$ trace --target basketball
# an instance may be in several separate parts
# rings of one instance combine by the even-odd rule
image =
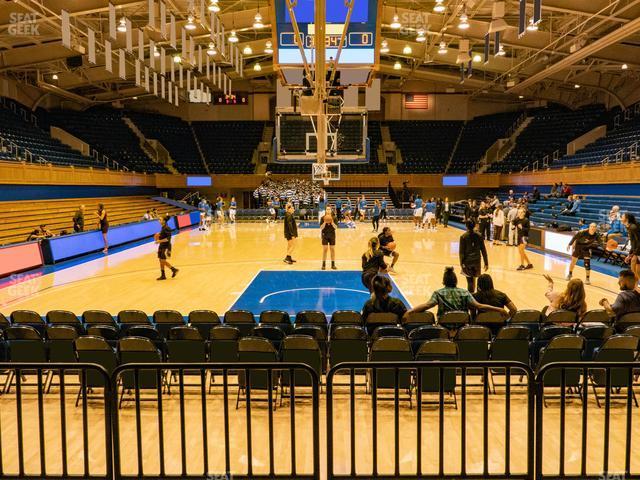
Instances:
[[[387,244],[385,248],[392,251],[395,250],[396,246],[396,242],[391,242]]]
[[[606,243],[606,250],[608,251],[612,251],[617,249],[619,245],[619,243],[614,239],[609,239]]]
[[[156,233],[155,235],[154,233],[154,240],[157,244],[160,238],[160,233]]]

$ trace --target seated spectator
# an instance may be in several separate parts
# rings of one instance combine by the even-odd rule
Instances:
[[[627,236],[627,231],[621,220],[620,207],[615,204],[609,212],[609,229],[606,234],[607,238],[619,236]]]
[[[73,219],[73,228],[76,233],[84,231],[84,215],[85,207],[84,205],[80,205],[78,209],[75,213]]]
[[[531,203],[535,203],[539,200],[541,196],[539,191],[537,187],[534,187],[532,195]]]
[[[37,228],[32,231],[28,236],[27,241],[38,240],[46,238],[51,238],[54,234],[47,229],[44,223]]]
[[[545,315],[548,315],[557,310],[568,310],[576,313],[580,321],[587,311],[586,294],[582,280],[574,278],[569,281],[566,288],[562,293],[554,291],[554,281],[547,273],[544,276],[548,283],[548,289],[545,295],[549,301],[549,305],[546,310]]]
[[[572,195],[573,195],[573,190],[572,188],[569,184],[565,184],[562,189],[562,196],[564,197],[568,197]]]
[[[558,196],[558,184],[556,183],[555,182],[552,186],[548,197],[550,197],[554,198]]]
[[[142,220],[144,221],[148,221],[152,219],[152,216],[150,210],[147,210],[145,214],[143,216]]]
[[[492,277],[488,274],[484,273],[478,279],[478,291],[473,294],[474,299],[479,303],[501,308],[507,308],[510,316],[512,316],[516,313],[517,309],[515,305],[506,294],[494,288]]]
[[[446,313],[452,311],[463,311],[468,312],[470,308],[481,310],[497,311],[502,313],[506,317],[508,314],[504,309],[489,305],[478,303],[468,290],[457,287],[457,278],[453,267],[446,267],[443,276],[443,282],[444,288],[435,291],[428,302],[417,306],[410,310],[408,313],[419,312],[425,311],[437,306],[438,310],[437,314],[439,318]]]
[[[616,320],[628,313],[640,312],[640,290],[636,285],[635,274],[630,270],[626,269],[619,272],[619,276],[618,283],[620,291],[613,305],[605,298],[601,299],[599,303],[611,317],[616,317]]]
[[[157,208],[153,208],[151,211],[152,220],[153,219],[158,219],[160,218],[158,213]]]
[[[581,199],[577,196],[570,196],[567,203],[564,208],[560,213],[560,215],[569,215],[573,216],[580,211]]]
[[[392,290],[392,286],[389,277],[377,275],[372,279],[372,284],[373,296],[364,304],[362,311],[362,317],[365,322],[371,313],[393,313],[397,315],[399,319],[403,317],[407,310],[407,308],[401,300],[390,296]]]

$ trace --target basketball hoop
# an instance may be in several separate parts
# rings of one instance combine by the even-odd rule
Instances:
[[[312,179],[315,181],[322,181],[325,186],[329,185],[330,181],[335,181],[340,180],[340,163],[312,163]]]

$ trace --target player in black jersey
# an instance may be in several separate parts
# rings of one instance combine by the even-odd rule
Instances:
[[[582,230],[576,233],[570,241],[566,250],[570,251],[573,248],[569,270],[566,280],[571,280],[574,268],[579,259],[583,259],[586,276],[585,284],[590,285],[590,264],[592,249],[598,245],[599,241],[599,237],[596,223],[591,223],[587,230]]]
[[[155,235],[155,240],[158,245],[158,250],[157,254],[160,264],[161,276],[156,280],[166,280],[165,271],[165,267],[168,267],[172,272],[172,278],[176,276],[179,270],[170,264],[167,259],[171,256],[171,241],[172,231],[168,224],[169,219],[168,215],[160,220],[162,227],[161,231]]]
[[[532,269],[533,267],[526,253],[526,248],[528,244],[528,239],[530,227],[530,223],[527,212],[524,208],[519,208],[517,218],[512,222],[517,233],[517,243],[520,256],[521,264],[516,270],[523,270]]]
[[[368,250],[361,256],[363,272],[361,278],[363,284],[371,293],[373,290],[372,282],[378,273],[386,273],[387,269],[387,266],[384,260],[384,255],[380,248],[380,242],[378,237],[372,237],[368,243]]]
[[[393,233],[390,227],[384,227],[382,232],[378,235],[380,247],[380,251],[382,252],[384,256],[388,256],[392,257],[392,261],[390,266],[388,268],[388,272],[392,274],[396,274],[394,267],[397,262],[399,258],[399,254],[396,250],[396,243],[393,236]]]
[[[297,225],[294,216],[294,208],[292,204],[287,204],[285,212],[284,225],[284,235],[287,242],[287,254],[284,260],[285,263],[292,264],[296,262],[296,261],[292,259],[292,255],[295,248],[296,240],[298,236]]]
[[[331,255],[331,269],[336,270],[337,268],[335,264],[335,252],[336,234],[337,226],[330,206],[327,206],[321,227],[321,237],[323,248],[322,270],[326,270],[326,263],[327,251],[329,248]]]

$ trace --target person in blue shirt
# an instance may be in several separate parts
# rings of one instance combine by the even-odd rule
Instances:
[[[380,220],[384,223],[382,224],[386,224],[387,214],[387,201],[385,197],[382,197],[381,203]]]
[[[318,204],[318,221],[321,225],[323,223],[323,219],[327,210],[326,207],[327,204],[326,197],[322,196],[324,197],[320,197]]]
[[[432,198],[425,203],[424,211],[425,210],[423,222],[423,229],[425,225],[430,230],[436,230],[436,219],[435,215],[436,207],[436,201]]]
[[[211,203],[207,201],[205,208],[205,212],[206,216],[204,229],[209,229],[211,225],[212,221],[213,213],[213,208]]]
[[[338,222],[341,221],[342,217],[342,201],[340,197],[339,197],[335,203],[336,215]]]
[[[608,238],[627,235],[627,230],[621,221],[620,206],[614,205],[611,210],[609,214],[609,229],[606,234]]]
[[[372,214],[372,220],[373,228],[372,232],[378,232],[379,226],[380,213],[381,211],[380,204],[379,200],[375,199]]]
[[[420,197],[420,195],[417,195],[412,205],[413,211],[414,226],[416,230],[420,229],[422,220],[423,208],[423,201]]]
[[[359,205],[359,210],[360,220],[363,221],[367,218],[366,217],[367,202],[365,198],[364,194],[363,194],[360,200]]]
[[[200,219],[199,230],[205,230],[206,226],[206,218],[207,202],[205,198],[203,196],[198,204],[198,209],[200,213]]]
[[[217,219],[218,223],[222,225],[224,222],[224,202],[220,194],[217,198],[216,203],[216,211]]]
[[[231,223],[234,224],[236,215],[237,203],[235,199],[235,196],[232,196],[229,205],[229,218]]]

